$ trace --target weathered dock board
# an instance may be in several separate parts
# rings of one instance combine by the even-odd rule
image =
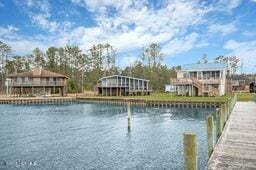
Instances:
[[[256,103],[252,102],[237,102],[232,112],[223,132],[219,140],[214,149],[214,151],[208,162],[208,169],[256,169]]]

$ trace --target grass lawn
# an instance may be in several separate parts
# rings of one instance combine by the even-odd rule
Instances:
[[[237,100],[240,101],[256,101],[256,95],[252,93],[237,93]]]
[[[227,101],[228,98],[232,96],[213,97],[189,97],[177,96],[173,94],[167,93],[154,93],[148,96],[125,96],[119,97],[121,96],[114,97],[116,96],[106,97],[98,97],[101,98],[119,98],[126,99],[131,98],[151,100],[166,101],[183,101],[200,102],[223,102]]]
[[[131,96],[134,98],[143,98],[147,100],[152,100],[169,101],[189,101],[194,102],[192,101],[203,102],[224,102],[231,96],[214,97],[194,97],[178,96],[173,94],[167,93],[154,93],[148,96]]]

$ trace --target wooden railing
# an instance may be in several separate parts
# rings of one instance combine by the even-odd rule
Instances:
[[[59,81],[55,81],[37,82],[29,81],[27,82],[12,82],[11,86],[65,86],[66,84],[67,83]]]
[[[171,82],[174,84],[181,84],[179,83],[184,84],[193,83],[191,82],[196,81],[202,84],[218,84],[220,83],[220,79],[201,79],[199,80],[195,78],[178,78],[180,79],[174,78],[176,79],[171,79]]]

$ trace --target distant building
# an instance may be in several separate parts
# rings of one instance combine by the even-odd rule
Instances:
[[[182,66],[181,70],[177,70],[177,78],[175,79],[171,79],[171,84],[177,87],[177,91],[178,95],[195,96],[219,96],[226,95],[224,94],[228,91],[229,87],[231,92],[231,82],[229,86],[227,82],[228,82],[227,76],[229,72],[225,63],[202,63],[198,64],[189,64]]]
[[[131,77],[119,75],[111,75],[113,76],[101,77],[103,78],[99,79],[99,82],[97,86],[98,90],[98,94],[102,96],[119,96],[138,95],[149,95],[151,91],[149,85],[149,80]]]
[[[253,93],[256,92],[256,84],[255,82],[256,76],[252,75],[242,74],[244,75],[233,75],[232,78],[232,88],[233,92],[249,92]]]
[[[165,85],[165,92],[168,93],[173,93],[177,92],[177,90],[176,86],[172,85]]]
[[[249,82],[250,82],[249,78],[245,75],[233,75],[232,78],[232,91],[235,92],[239,91],[240,92],[249,92]]]
[[[11,96],[35,96],[50,95],[52,91],[54,94],[56,90],[59,92],[61,96],[66,96],[67,94],[67,81],[68,77],[64,75],[39,68],[36,68],[31,71],[19,73],[7,76],[6,87],[7,85],[7,94]]]

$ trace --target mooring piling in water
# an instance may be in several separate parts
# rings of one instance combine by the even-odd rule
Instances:
[[[208,159],[209,159],[213,151],[214,145],[214,120],[212,115],[209,115],[207,118],[207,141],[208,155]]]
[[[128,121],[128,131],[132,130],[131,129],[131,105],[130,100],[127,104],[127,108],[128,118],[127,117]]]
[[[194,133],[189,132],[185,132],[183,135],[183,140],[184,158],[184,169],[187,170],[197,170],[197,141],[196,134]]]

